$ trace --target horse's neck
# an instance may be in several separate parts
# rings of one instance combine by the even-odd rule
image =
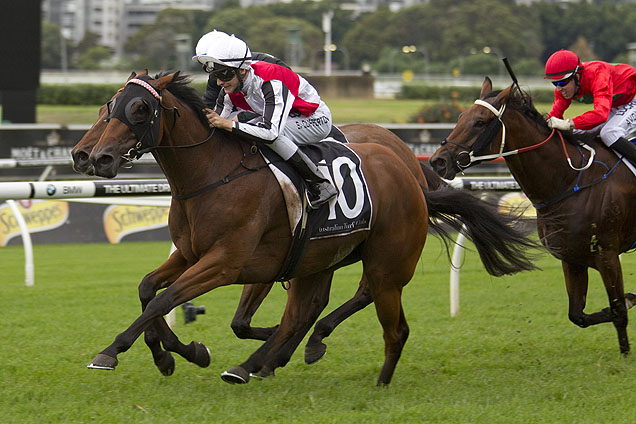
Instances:
[[[577,172],[572,169],[567,161],[558,132],[555,132],[549,141],[538,148],[507,157],[506,161],[510,171],[520,185],[523,191],[533,204],[547,203],[571,188],[577,177]],[[530,124],[519,118],[518,123],[522,122],[526,125],[510,125],[508,129],[508,146],[506,150],[511,150],[535,145],[545,140],[550,134],[543,134]],[[580,154],[574,151],[571,146],[567,146],[570,156],[577,161],[575,165],[580,168]]]
[[[188,108],[186,112],[184,107],[180,106],[180,115],[175,123],[171,120],[163,120],[163,134],[159,142],[159,146],[172,146],[176,148],[163,148],[155,151],[154,155],[175,194],[183,194],[219,180],[230,172],[230,167],[240,163],[240,152],[238,148],[231,145],[230,141],[221,136],[219,128],[214,134],[210,135],[210,130],[201,123],[195,113]],[[193,147],[178,147],[194,145],[207,139],[207,141]]]

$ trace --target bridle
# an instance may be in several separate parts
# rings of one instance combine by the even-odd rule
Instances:
[[[172,149],[196,147],[210,140],[214,133],[214,128],[204,140],[188,145],[171,146],[167,145],[158,145],[162,110],[171,110],[174,115],[174,126],[179,115],[178,107],[166,107],[163,103],[163,99],[160,91],[155,89],[148,81],[149,77],[133,78],[128,81],[115,98],[108,102],[109,113],[106,119],[106,123],[113,118],[117,118],[131,130],[137,139],[137,144],[120,157],[131,165],[134,159],[138,159],[144,154],[157,149],[168,148]],[[139,101],[143,102],[150,111],[147,119],[140,121],[135,120],[132,110],[133,105]]]
[[[212,139],[216,128],[212,128],[209,135],[203,140],[192,144],[172,146],[168,145],[158,145],[158,139],[161,113],[162,109],[174,111],[173,128],[179,115],[177,107],[169,108],[163,105],[161,93],[144,80],[135,78],[129,80],[121,90],[120,94],[108,103],[115,102],[114,106],[106,119],[107,122],[115,116],[133,132],[138,140],[134,147],[120,157],[132,164],[134,159],[138,159],[144,154],[153,150],[165,148],[169,149],[190,148],[202,145]],[[252,168],[245,165],[246,153],[241,149],[242,156],[237,166],[225,176],[219,180],[191,192],[183,194],[173,193],[172,197],[176,200],[186,200],[198,196],[241,177],[266,168],[268,163]],[[141,101],[148,106],[150,112],[148,118],[136,123],[131,108],[137,101]],[[252,145],[251,154],[257,154],[256,146]],[[122,98],[118,103],[114,100]],[[125,104],[122,111],[121,104]],[[143,90],[137,89],[142,86]]]
[[[520,148],[514,150],[504,151],[506,139],[506,126],[502,118],[507,105],[504,103],[498,110],[491,104],[480,99],[476,99],[474,104],[485,107],[493,113],[498,121],[493,121],[497,126],[501,126],[501,134],[502,132],[500,147],[498,153],[479,156],[475,156],[472,145],[468,151],[465,146],[452,142],[447,139],[442,140],[441,145],[446,147],[447,151],[454,160],[456,166],[460,172],[478,162],[500,158],[515,155],[536,149],[542,146],[550,140],[556,131],[553,129],[546,139],[533,145]],[[569,166],[576,171],[580,171],[588,169],[593,162],[595,154],[595,150],[586,144],[580,143],[581,146],[590,152],[590,156],[587,162],[582,168],[578,168],[573,165],[566,148],[564,139],[562,133],[558,132]],[[455,154],[448,149],[446,143],[462,149],[459,153]],[[461,161],[465,157],[468,159],[466,165]],[[493,140],[486,140],[490,145]]]

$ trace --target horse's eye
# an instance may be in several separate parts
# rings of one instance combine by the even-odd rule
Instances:
[[[485,121],[484,121],[480,119],[476,121],[474,126],[477,128],[482,128],[486,125]]]
[[[140,124],[145,122],[149,119],[150,115],[150,108],[147,102],[142,99],[137,97],[130,100],[125,109],[125,113],[127,118],[129,122],[135,125]]]

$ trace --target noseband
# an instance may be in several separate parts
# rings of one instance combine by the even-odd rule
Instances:
[[[517,151],[509,152],[502,152],[505,146],[506,134],[506,127],[502,119],[506,106],[504,103],[498,110],[490,104],[482,100],[478,99],[473,103],[488,108],[495,116],[498,121],[492,121],[484,132],[480,136],[476,142],[470,149],[466,150],[466,146],[455,143],[446,139],[442,140],[441,145],[445,146],[449,154],[455,161],[455,165],[460,172],[476,163],[480,161],[489,160],[509,155]],[[499,153],[490,155],[475,156],[474,147],[479,146],[478,152],[484,147],[492,143],[491,137],[494,137],[501,126],[502,136]],[[447,143],[461,149],[459,153],[455,154],[447,148]]]
[[[493,140],[486,140],[478,139],[476,143],[467,150],[465,146],[444,139],[441,143],[446,149],[449,154],[455,161],[455,165],[460,172],[477,162],[489,160],[514,155],[535,149],[540,147],[552,138],[555,131],[554,128],[546,139],[536,144],[504,152],[506,137],[506,126],[502,119],[506,104],[504,104],[498,110],[490,104],[480,99],[476,99],[474,104],[485,107],[493,113],[499,121],[492,121],[502,128],[502,135],[499,152],[494,154],[478,156],[474,155],[473,147],[477,145],[484,146],[488,145]],[[571,168],[577,171],[581,171],[587,169],[592,164],[595,154],[595,150],[591,147],[583,143],[579,144],[584,148],[590,152],[590,156],[586,164],[582,168],[578,168],[573,165],[565,147],[563,136],[559,131],[559,134],[568,163]],[[463,149],[456,155],[448,149],[447,144]],[[487,135],[490,131],[485,131],[482,135]],[[466,157],[466,161],[461,160]]]

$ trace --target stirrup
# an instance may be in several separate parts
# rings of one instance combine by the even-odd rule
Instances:
[[[322,184],[326,183],[328,184],[327,189],[322,190],[318,189],[318,194],[313,194],[311,188],[307,187],[305,191],[305,195],[309,206],[312,209],[318,209],[324,204],[328,202],[339,194],[337,189],[334,186],[327,182],[323,182]],[[322,198],[321,199],[321,194],[327,196]],[[311,197],[315,197],[313,201]]]

